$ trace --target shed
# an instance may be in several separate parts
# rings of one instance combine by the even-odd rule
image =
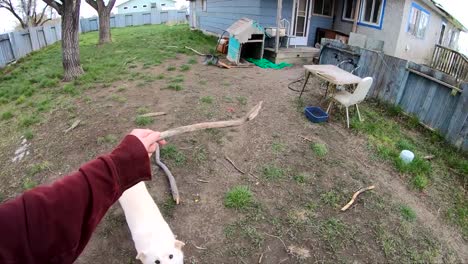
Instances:
[[[253,20],[246,18],[242,18],[237,21],[233,24],[226,30],[230,35],[228,52],[227,59],[232,62],[238,64],[241,58],[252,58],[259,59],[263,58],[264,44],[265,37],[264,30],[258,23]]]

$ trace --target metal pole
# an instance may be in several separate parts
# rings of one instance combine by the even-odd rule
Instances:
[[[360,4],[361,6],[361,0],[357,0],[355,8],[354,18],[352,32],[356,33],[357,31],[357,26],[359,14]]]
[[[275,46],[275,52],[277,55],[279,50],[280,36],[280,25],[282,10],[282,0],[278,0],[277,13],[276,23],[277,25],[276,33]]]

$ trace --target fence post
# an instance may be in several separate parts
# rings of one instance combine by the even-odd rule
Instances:
[[[462,135],[465,122],[468,122],[468,83],[462,83],[461,86],[463,90],[461,94],[453,114],[449,126],[447,136],[447,140],[459,148],[461,148],[464,150],[468,150],[468,140],[467,138],[468,134]],[[464,133],[468,133],[468,131],[464,131]]]
[[[409,75],[410,74],[408,70],[405,69],[405,72],[400,85],[398,91],[395,103],[395,105],[399,105],[402,99],[404,92],[406,88]],[[407,68],[409,63],[408,60],[405,67],[406,68]]]

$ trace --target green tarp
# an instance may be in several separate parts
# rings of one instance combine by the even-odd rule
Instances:
[[[266,59],[257,59],[249,58],[246,60],[254,64],[259,67],[263,68],[282,69],[286,67],[291,67],[292,65],[293,64],[285,63],[276,64]]]

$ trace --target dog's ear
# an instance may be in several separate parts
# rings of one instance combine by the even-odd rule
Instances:
[[[146,256],[147,255],[143,252],[138,252],[137,257],[136,255],[136,259],[143,261],[143,260]]]
[[[175,248],[179,249],[180,251],[184,245],[185,247],[185,243],[181,241],[177,240],[175,242]]]

